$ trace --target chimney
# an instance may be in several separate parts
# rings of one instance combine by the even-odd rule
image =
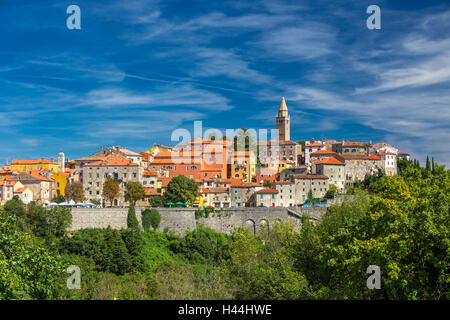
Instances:
[[[43,156],[41,159],[42,163],[44,160]]]
[[[54,162],[54,157],[52,157],[51,160],[51,162]]]
[[[121,147],[119,145],[118,147],[117,145],[116,150],[119,151]]]
[[[101,146],[100,148],[101,152],[103,150],[103,146]]]
[[[311,140],[311,143],[314,143],[315,141],[315,139],[313,137]]]

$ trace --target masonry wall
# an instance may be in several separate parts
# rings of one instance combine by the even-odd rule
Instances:
[[[231,234],[235,228],[242,226],[249,228],[254,233],[259,233],[262,228],[270,227],[275,221],[291,221],[296,225],[300,225],[300,216],[305,215],[309,216],[314,220],[318,220],[325,211],[325,208],[297,208],[273,207],[269,208],[227,208],[211,213],[208,218],[201,218],[197,221],[195,218],[195,209],[185,208],[158,208],[161,215],[161,223],[158,231],[162,232],[166,227],[178,234],[183,235],[189,230],[194,230],[198,222],[216,231]],[[126,228],[128,208],[74,208],[72,211],[72,226],[70,230],[77,230],[85,228],[105,228],[109,226],[115,229]],[[136,215],[141,227],[141,209],[136,207]]]

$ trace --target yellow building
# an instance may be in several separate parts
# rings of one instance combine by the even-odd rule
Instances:
[[[283,171],[283,170],[291,168],[294,166],[294,162],[286,160],[276,160],[268,163],[268,168],[279,171],[277,172],[280,173]]]
[[[232,156],[231,161],[229,172],[229,178],[234,179],[239,179],[245,182],[252,182],[252,179],[256,177],[256,158],[254,153],[250,151],[235,151]]]
[[[11,161],[10,168],[11,171],[28,172],[32,171],[33,170],[44,170],[52,172],[58,172],[59,170],[59,165],[53,161],[53,159],[50,161],[43,158],[39,159],[41,160],[15,160]]]
[[[67,184],[68,180],[68,173],[56,172],[51,177],[51,178],[55,183],[55,195],[57,196],[61,195],[64,196],[65,194],[65,188]]]

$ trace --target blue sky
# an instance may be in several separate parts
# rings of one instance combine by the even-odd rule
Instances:
[[[169,144],[172,131],[177,128],[193,129],[193,120],[202,120],[204,128],[273,128],[280,99],[285,96],[291,119],[291,140],[346,138],[355,141],[389,142],[423,161],[427,154],[433,155],[438,162],[450,165],[450,4],[446,1],[216,1],[162,1],[142,0],[68,1],[42,0],[38,1],[2,0],[0,4],[0,144],[0,159],[55,157],[61,149],[71,158],[90,155],[102,146],[121,145],[138,152],[145,150],[155,142]],[[81,30],[68,30],[66,9],[71,3],[81,7]],[[368,30],[366,9],[371,3],[381,7],[381,30]]]

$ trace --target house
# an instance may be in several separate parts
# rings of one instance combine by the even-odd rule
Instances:
[[[399,159],[403,159],[410,160],[410,154],[408,153],[402,152],[398,152],[397,156]]]
[[[339,154],[356,154],[360,155],[369,154],[370,149],[372,146],[370,142],[368,143],[355,142],[347,141],[345,143],[344,139],[343,141],[335,143],[332,144],[332,151],[333,151]]]
[[[245,182],[251,182],[256,176],[256,158],[255,154],[251,151],[234,151],[230,159],[232,164],[229,164],[228,177],[235,179],[239,179]]]
[[[86,199],[97,199],[101,201],[103,206],[106,206],[109,200],[102,197],[103,185],[107,177],[111,177],[119,183],[120,189],[119,196],[114,201],[113,206],[123,206],[129,203],[125,202],[126,186],[127,183],[133,181],[142,182],[143,172],[143,168],[122,155],[118,154],[111,154],[98,161],[88,163],[81,168],[82,183]]]
[[[23,172],[15,173],[10,177],[8,181],[17,181],[21,183],[25,187],[31,190],[33,194],[32,199],[38,204],[49,204],[54,195],[54,181],[43,176],[36,172],[31,171],[33,174]]]
[[[52,157],[50,161],[46,159],[42,158],[38,160],[22,160],[20,159],[16,160],[12,160],[10,165],[9,166],[11,171],[27,172],[35,170],[44,170],[52,172],[58,172],[59,170],[59,164],[55,162],[53,158]]]
[[[274,186],[274,190],[275,188],[278,192],[277,197],[277,205],[285,207],[298,205],[297,204],[297,202],[295,190],[295,183],[291,181],[275,181]]]
[[[278,206],[278,201],[277,196],[279,192],[278,190],[274,189],[262,189],[255,192],[255,202],[256,206],[261,207],[271,207]]]
[[[324,144],[321,142],[317,142],[313,139],[312,138],[311,142],[307,142],[305,145],[305,164],[309,166],[311,166],[312,165],[311,160],[311,154],[316,152],[320,150],[325,150],[326,148],[325,144]]]
[[[329,177],[329,185],[334,184],[340,192],[344,189],[346,180],[345,171],[345,163],[341,162],[341,161],[334,157],[329,157],[327,158],[323,158],[320,162],[316,163],[316,174],[320,175],[324,175]]]
[[[325,175],[315,174],[298,174],[292,176],[293,181],[295,184],[296,200],[297,198],[298,203],[303,203],[307,200],[309,191],[310,192],[311,190],[313,198],[319,199],[324,197],[329,187],[329,177]]]
[[[203,203],[204,206],[211,206],[215,208],[226,208],[231,206],[231,202],[230,191],[228,188],[222,188],[216,188],[202,189],[202,193],[206,194],[206,198]]]

